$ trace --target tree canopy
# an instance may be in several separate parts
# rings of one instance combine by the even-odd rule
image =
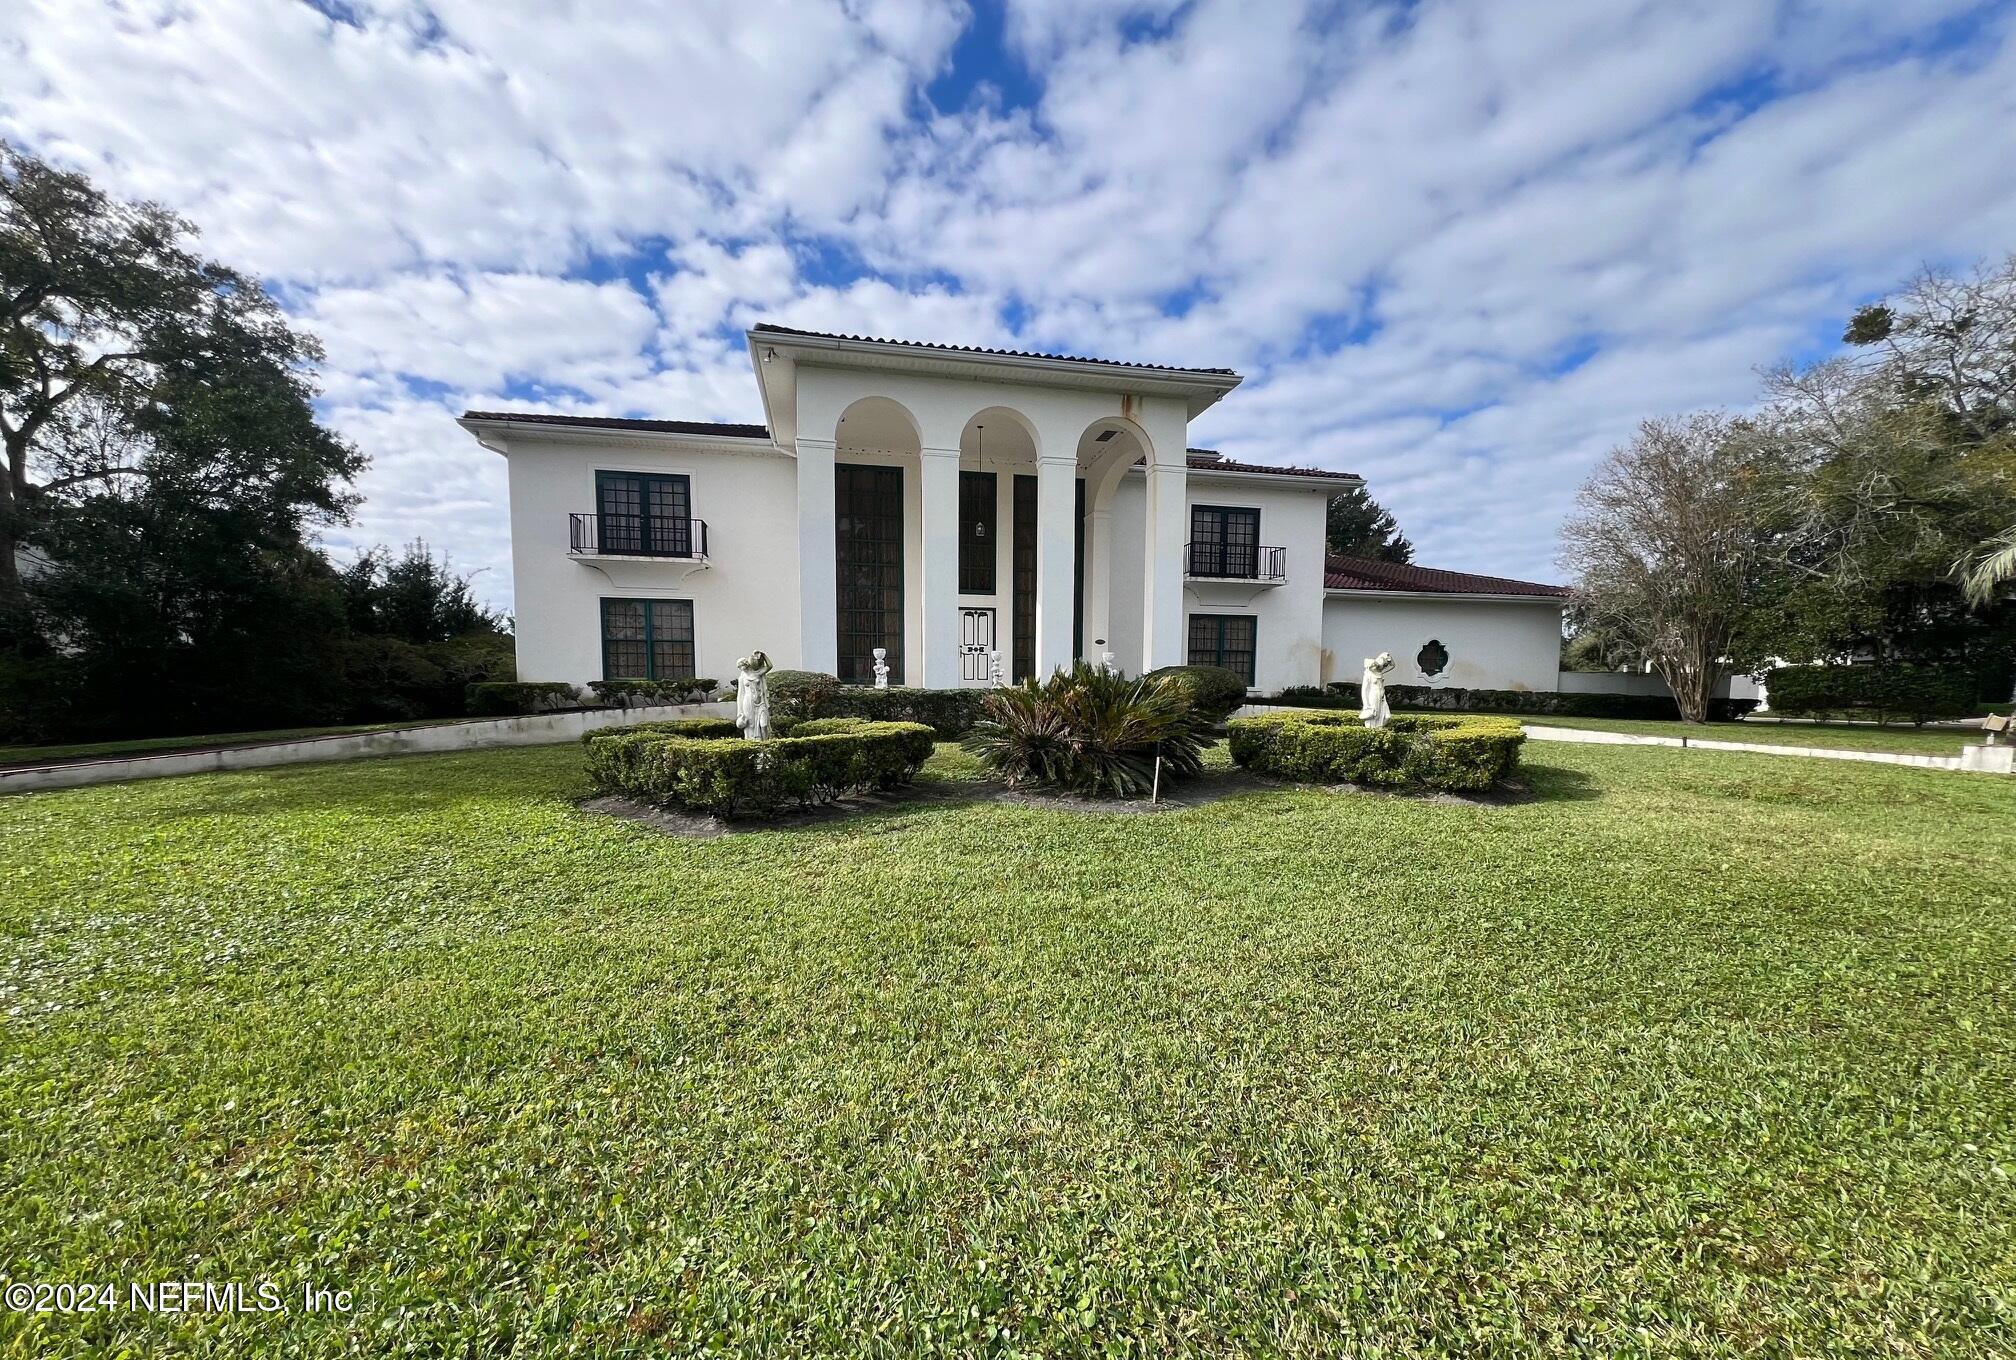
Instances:
[[[1356,557],[1408,564],[1413,558],[1412,544],[1400,531],[1395,518],[1367,493],[1363,485],[1359,484],[1331,499],[1328,506],[1326,529],[1326,552],[1332,555]]]
[[[321,423],[313,406],[317,340],[293,326],[257,281],[197,253],[193,227],[157,205],[110,200],[87,181],[0,143],[0,640],[0,728],[9,740],[168,734],[460,710],[465,682],[509,672],[508,645],[492,641],[435,656],[415,649],[461,635],[494,638],[498,621],[477,607],[467,585],[418,545],[395,562],[377,551],[361,574],[372,623],[352,629],[360,569],[339,572],[310,538],[315,529],[347,520],[363,455]]]

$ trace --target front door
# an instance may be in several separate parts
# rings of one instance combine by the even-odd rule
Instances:
[[[986,684],[990,682],[990,653],[995,649],[995,610],[991,608],[962,608],[960,635],[961,679],[966,684]]]

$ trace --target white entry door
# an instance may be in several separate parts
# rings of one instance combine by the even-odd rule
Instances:
[[[996,611],[992,608],[961,608],[960,638],[961,678],[964,684],[986,684],[990,682],[990,654],[995,646],[995,623]]]

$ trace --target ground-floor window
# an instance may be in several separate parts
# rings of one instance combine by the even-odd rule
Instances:
[[[601,600],[601,623],[604,679],[683,679],[695,676],[694,614],[691,600],[608,599]]]
[[[849,684],[873,684],[874,648],[885,648],[891,683],[903,684],[903,473],[901,467],[837,463],[835,473],[837,609],[836,629],[838,679]]]
[[[1190,665],[1208,665],[1222,667],[1241,675],[1249,687],[1255,684],[1257,620],[1251,616],[1192,614],[1189,623],[1188,660]]]

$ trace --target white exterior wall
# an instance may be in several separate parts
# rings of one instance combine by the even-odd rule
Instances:
[[[1623,671],[1619,672],[1563,672],[1558,674],[1558,690],[1566,693],[1611,694],[1657,697],[1671,697],[1670,687],[1655,673]],[[1763,688],[1747,675],[1724,676],[1714,688],[1715,696],[1742,700],[1760,698]]]
[[[528,428],[510,433],[508,462],[518,677],[524,680],[585,682],[602,679],[600,601],[604,598],[683,599],[694,602],[696,673],[732,682],[735,660],[760,647],[781,667],[798,666],[797,525],[794,460],[777,452],[724,452],[699,440],[686,448],[664,438],[590,440]],[[594,513],[596,470],[679,473],[690,477],[692,515],[707,522],[710,556],[705,566],[679,559],[641,561],[569,554],[569,513]]]
[[[1324,598],[1322,636],[1327,655],[1323,683],[1359,680],[1364,658],[1390,651],[1396,663],[1389,684],[1538,691],[1554,691],[1559,675],[1561,604],[1555,601],[1457,599],[1342,591]],[[1421,675],[1415,656],[1430,639],[1439,641],[1449,652],[1448,670],[1433,678]]]

